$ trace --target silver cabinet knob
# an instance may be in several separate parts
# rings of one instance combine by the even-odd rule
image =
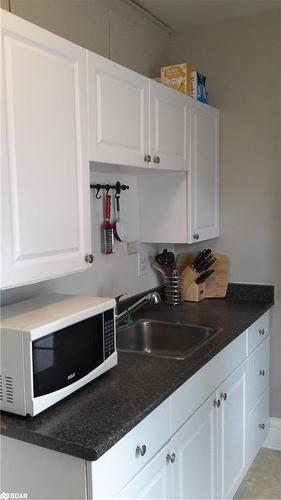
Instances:
[[[259,424],[259,428],[262,430],[266,429],[265,428],[265,424]]]
[[[220,395],[220,399],[225,401],[227,398],[227,393],[221,393]]]
[[[221,404],[221,401],[219,400],[214,400],[213,402],[213,406],[219,408]]]
[[[265,334],[265,330],[263,329],[259,329],[259,335],[262,336]]]
[[[87,254],[85,257],[85,262],[91,264],[93,263],[94,259],[93,254]]]
[[[172,464],[174,463],[176,458],[176,454],[174,453],[170,454],[169,452],[166,456],[167,463],[168,462]]]
[[[136,448],[136,456],[143,456],[145,455],[147,450],[146,445],[138,445]]]
[[[151,156],[149,154],[145,154],[144,157],[144,161],[148,163],[151,162]]]
[[[158,165],[160,162],[160,157],[155,155],[153,158],[153,162]]]
[[[197,233],[193,234],[193,238],[194,240],[198,240],[199,239],[199,235],[200,234]]]
[[[265,374],[265,370],[263,369],[264,370],[260,370],[259,373],[260,376],[264,376]]]

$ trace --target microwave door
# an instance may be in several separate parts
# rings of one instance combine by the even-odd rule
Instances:
[[[79,322],[36,340],[32,342],[33,372],[33,377],[34,397],[43,396],[67,386],[75,382],[88,374],[104,362],[103,318],[103,313]]]

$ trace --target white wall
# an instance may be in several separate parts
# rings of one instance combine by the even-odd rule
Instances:
[[[271,12],[194,28],[187,33],[175,35],[172,40],[173,46],[173,60],[179,62],[191,62],[197,70],[207,74],[207,81],[209,93],[209,102],[221,110],[221,162],[222,224],[221,239],[207,243],[215,250],[229,254],[231,265],[230,280],[237,282],[270,283],[276,284],[277,290],[276,304],[273,311],[271,354],[271,416],[281,417],[281,300],[280,296],[281,276],[281,222],[280,105],[281,100],[280,69],[280,13],[275,10]],[[177,247],[177,251],[183,251],[182,247]]]
[[[147,76],[151,77],[158,76],[161,65],[169,64],[169,46],[170,34],[141,13],[126,0],[10,0],[11,12],[27,20],[97,53]],[[9,0],[1,0],[1,7],[8,9]]]

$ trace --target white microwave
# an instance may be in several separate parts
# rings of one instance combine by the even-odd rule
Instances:
[[[1,308],[1,355],[0,378],[0,409],[17,414],[34,416],[88,383],[117,364],[115,308],[116,304],[115,299],[96,297],[90,297],[56,294],[50,294]]]

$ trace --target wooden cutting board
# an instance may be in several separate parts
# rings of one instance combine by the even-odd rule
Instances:
[[[229,259],[227,255],[221,254],[214,254],[217,261],[210,267],[216,271],[208,278],[204,284],[198,285],[187,282],[184,286],[184,300],[198,301],[206,298],[225,297],[227,292],[229,267]],[[198,254],[198,252],[192,252],[188,253],[180,254],[177,257],[177,267],[181,273],[186,269],[186,267],[191,265]],[[197,286],[199,290],[195,290]]]

